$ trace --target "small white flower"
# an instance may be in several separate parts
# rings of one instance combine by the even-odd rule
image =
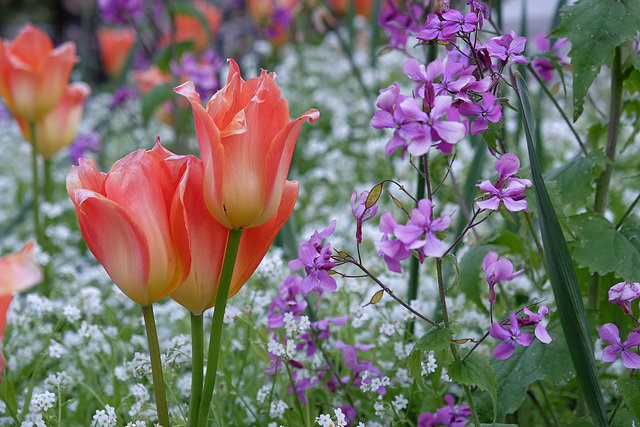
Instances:
[[[403,394],[399,394],[392,403],[396,411],[400,411],[406,409],[408,405],[408,400],[404,398]]]
[[[63,314],[70,323],[73,323],[77,321],[81,318],[81,314],[82,314],[80,309],[73,305],[66,305],[63,309]]]
[[[381,325],[379,329],[379,333],[382,335],[383,334],[390,337],[391,336],[395,333],[396,329],[395,325],[391,323],[385,323]]]
[[[53,340],[50,340],[49,353],[50,358],[61,359],[66,353],[66,351],[63,346],[59,343]]]

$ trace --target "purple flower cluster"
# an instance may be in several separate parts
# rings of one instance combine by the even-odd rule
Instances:
[[[550,42],[543,33],[536,35],[534,40],[539,50],[544,56],[536,58],[532,61],[532,66],[537,74],[546,81],[551,81],[553,77],[551,72],[555,69],[554,65],[552,61],[556,62],[560,65],[564,65],[566,62],[566,57],[558,52],[566,43],[566,38],[557,39],[552,46]]]
[[[467,34],[475,32],[479,19],[475,13],[471,12],[464,15],[456,9],[451,9],[445,13],[437,12],[433,14],[429,14],[423,28],[418,32],[417,39],[425,41],[438,40],[444,42],[450,41],[459,34]]]
[[[336,265],[331,260],[331,247],[330,243],[322,244],[322,239],[329,236],[334,232],[336,225],[336,220],[333,220],[327,228],[320,232],[315,231],[308,242],[300,242],[299,254],[299,258],[289,262],[288,267],[293,271],[303,268],[308,276],[301,281],[302,292],[305,296],[312,291],[320,293],[324,291],[332,292],[336,290],[337,286],[335,279],[328,272]]]
[[[527,203],[523,191],[532,185],[531,181],[513,177],[518,171],[520,166],[520,162],[516,154],[506,153],[494,164],[494,169],[498,172],[499,176],[495,186],[488,179],[476,185],[486,193],[482,197],[489,197],[476,203],[480,209],[499,210],[501,203],[511,212],[515,212],[523,210],[527,211]]]
[[[602,355],[602,362],[614,362],[620,354],[623,365],[629,369],[640,369],[640,355],[629,350],[640,345],[640,333],[634,331],[629,333],[628,338],[625,342],[621,342],[619,335],[619,331],[616,325],[608,322],[599,329],[599,337],[611,344],[604,349]]]
[[[420,25],[418,20],[422,15],[424,8],[417,4],[408,4],[406,11],[401,9],[395,0],[387,0],[384,7],[381,11],[378,20],[380,27],[387,31],[390,36],[390,44],[392,48],[400,50],[406,50],[408,37],[419,32]]]
[[[409,257],[415,248],[421,263],[427,257],[442,257],[446,251],[446,245],[436,237],[435,232],[442,231],[449,227],[450,221],[449,215],[445,214],[438,218],[432,220],[432,202],[427,199],[423,199],[418,202],[418,208],[412,210],[411,217],[406,225],[397,224],[390,212],[383,213],[380,222],[380,231],[385,233],[381,241],[375,243],[379,250],[378,255],[383,257],[391,271],[402,273],[400,261]]]
[[[143,5],[143,0],[98,0],[98,4],[103,20],[108,23],[117,24],[124,24],[139,20],[142,16],[144,12]]]
[[[180,76],[182,81],[193,81],[197,91],[202,99],[207,100],[218,90],[222,87],[219,78],[219,73],[223,65],[223,61],[218,57],[214,51],[208,49],[199,60],[193,53],[186,53],[182,55],[180,65],[173,61],[170,65],[172,73],[177,76]]]
[[[81,158],[86,156],[87,151],[99,152],[103,149],[100,140],[100,135],[96,132],[92,130],[80,133],[74,142],[70,145],[70,157],[73,164],[78,166],[78,160]]]
[[[455,400],[453,396],[448,394],[443,398],[447,406],[437,409],[435,413],[425,412],[420,415],[418,419],[418,427],[434,427],[442,425],[446,426],[463,427],[470,421],[468,419],[471,415],[471,411],[469,406],[454,406]]]

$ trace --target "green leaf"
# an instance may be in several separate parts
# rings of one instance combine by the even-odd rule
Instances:
[[[169,84],[166,84],[157,86],[149,92],[141,96],[141,112],[144,123],[147,123],[152,114],[163,104],[173,96],[174,96],[173,85]]]
[[[538,214],[548,272],[562,326],[578,381],[585,403],[596,426],[608,426],[607,415],[598,379],[593,346],[589,333],[590,329],[587,319],[579,284],[573,262],[559,222],[546,189],[535,153],[535,142],[532,135],[532,125],[534,121],[527,86],[521,74],[517,72],[513,78],[517,96],[522,106],[523,120],[531,169],[532,179],[537,202]]]
[[[497,123],[488,122],[488,129],[482,132],[481,134],[488,147],[495,151],[499,151],[498,148],[498,142],[502,135],[502,131],[504,126],[504,117],[503,115]]]
[[[567,38],[573,44],[569,54],[573,68],[574,114],[574,122],[582,115],[584,100],[588,90],[603,65],[610,66],[613,61],[615,48],[626,40],[635,38],[640,18],[638,11],[639,7],[632,1],[620,2],[613,0],[580,0],[571,6],[563,8],[561,25],[555,30],[554,35]]]
[[[552,171],[546,178],[556,181],[560,189],[562,201],[565,204],[573,205],[578,203],[582,204],[585,200],[593,191],[593,184],[599,172],[605,168],[609,160],[603,152],[599,150],[595,150],[590,152],[587,156],[580,155]]]
[[[410,368],[410,375],[416,382],[420,389],[431,395],[433,397],[437,397],[435,393],[428,387],[424,383],[422,376],[422,361],[425,352],[436,351],[448,348],[451,344],[450,340],[452,339],[453,335],[451,330],[442,328],[434,328],[430,330],[417,341],[407,359],[407,364]]]
[[[633,412],[636,417],[640,419],[640,405],[637,403],[640,402],[640,378],[621,377],[615,382],[626,403],[628,408]]]
[[[487,391],[493,400],[494,420],[497,418],[497,378],[496,373],[491,365],[486,359],[473,352],[472,354],[464,360],[458,361],[453,361],[447,368],[447,373],[452,380],[461,384],[472,386],[477,386],[479,389]]]
[[[0,384],[0,397],[6,405],[7,414],[13,418],[16,418],[18,409],[15,393],[11,383],[7,377],[6,372]]]
[[[552,338],[552,343],[544,344],[537,339],[528,347],[517,346],[513,356],[505,360],[492,359],[491,363],[497,373],[498,381],[498,411],[499,415],[514,413],[521,405],[525,399],[528,386],[534,382],[548,378],[552,380],[554,384],[569,380],[574,374],[573,367],[570,361],[566,342],[558,323],[553,326],[550,325],[547,329]]]
[[[460,282],[460,272],[458,263],[457,259],[453,254],[449,253],[440,259],[444,262],[449,263],[453,265],[455,269],[455,277],[453,281],[449,287],[449,289],[452,289],[457,286]]]
[[[613,224],[601,215],[590,212],[569,218],[576,240],[573,246],[573,255],[578,264],[583,267],[587,267],[591,273],[596,272],[602,276],[613,271],[616,276],[628,281],[636,281],[638,277],[638,267],[640,263],[640,241],[638,240],[639,230],[633,220],[628,219],[621,231],[616,231]]]

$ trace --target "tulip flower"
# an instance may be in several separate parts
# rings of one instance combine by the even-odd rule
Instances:
[[[2,339],[6,323],[6,316],[14,292],[22,292],[34,286],[43,280],[43,274],[41,268],[36,264],[33,255],[35,242],[28,242],[21,252],[11,254],[0,257],[0,340]],[[0,350],[0,375],[5,370],[7,362]]]
[[[227,241],[230,231],[211,216],[204,202],[203,187],[204,167],[200,159],[194,156],[175,156],[165,149],[164,154],[175,178],[180,180],[173,200],[172,209],[184,210],[191,251],[191,267],[189,275],[184,282],[170,296],[196,316],[215,305]],[[229,292],[229,297],[235,295],[259,265],[275,237],[290,215],[297,197],[297,190],[293,196],[283,200],[276,215],[265,224],[245,231],[241,238]]]
[[[3,40],[0,44],[0,93],[13,113],[30,122],[38,121],[54,108],[62,98],[74,65],[77,61],[75,43],[67,42],[54,49],[53,43],[45,33],[31,24],[27,24],[19,33],[13,41]]]
[[[84,102],[91,93],[90,87],[85,82],[75,82],[68,85],[60,101],[51,112],[35,123],[36,134],[37,138],[37,152],[47,159],[51,159],[60,149],[69,145],[75,138],[78,126],[82,116]],[[21,128],[26,141],[31,141],[31,133],[29,124],[19,116],[15,117]]]
[[[100,50],[100,58],[105,71],[109,77],[114,78],[118,77],[121,73],[128,59],[136,40],[136,32],[131,28],[109,28],[105,27],[97,30],[97,37]]]
[[[115,163],[108,174],[100,173],[91,159],[80,159],[79,166],[73,166],[67,177],[67,191],[75,206],[82,235],[92,253],[103,266],[116,285],[132,300],[144,307],[170,294],[188,275],[191,263],[185,219],[180,209],[172,209],[171,204],[178,184],[172,175],[169,164],[165,160],[164,151],[158,143],[151,151],[140,149]]]
[[[186,82],[174,90],[188,99],[192,106],[201,156],[204,166],[204,196],[207,207],[215,219],[230,229],[246,229],[264,224],[276,214],[283,200],[290,199],[298,190],[297,183],[286,180],[293,152],[300,128],[308,118],[313,123],[319,116],[318,110],[310,109],[299,118],[289,121],[288,101],[280,96],[280,90],[274,80],[275,75],[263,70],[260,76],[245,82],[235,61],[229,59],[230,65],[227,85],[215,94],[204,108],[192,82]]]
[[[204,1],[196,0],[193,4],[206,20],[209,29],[206,29],[200,19],[194,15],[179,13],[174,13],[175,41],[179,43],[190,41],[194,43],[193,47],[195,51],[201,52],[207,48],[210,35],[217,36],[222,20],[222,13],[218,8]],[[172,35],[169,33],[163,35],[159,42],[160,46],[168,44],[172,41]]]

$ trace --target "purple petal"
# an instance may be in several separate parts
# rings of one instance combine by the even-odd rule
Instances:
[[[640,369],[640,355],[633,352],[627,350],[623,350],[621,355],[621,359],[624,366],[629,369]]]
[[[502,326],[498,323],[492,323],[489,333],[492,337],[499,339],[503,341],[511,340],[511,332],[507,330]]]
[[[447,248],[445,244],[441,241],[437,239],[433,233],[427,233],[425,236],[423,249],[424,253],[428,256],[437,258],[442,257]]]
[[[516,340],[517,343],[525,347],[530,345],[532,341],[532,336],[528,333],[524,332],[520,334]]]
[[[515,154],[509,153],[505,153],[500,159],[495,162],[494,169],[498,172],[501,177],[511,177],[519,170],[520,164],[519,158]]]
[[[628,339],[621,345],[626,349],[628,349],[636,346],[640,346],[640,333],[635,332],[631,332],[628,337]]]
[[[444,141],[451,144],[456,143],[462,139],[466,134],[466,129],[463,123],[455,121],[438,121],[434,123],[433,127],[437,132],[438,136]]]
[[[546,344],[550,343],[552,340],[546,329],[542,324],[538,323],[535,328],[534,332],[537,339]]]
[[[516,212],[524,210],[526,210],[528,205],[526,200],[523,200],[515,201],[511,198],[507,197],[503,197],[502,201],[507,209],[511,212]]]
[[[507,342],[503,342],[499,344],[495,347],[493,355],[498,359],[503,360],[508,359],[514,352],[515,344],[512,340]]]
[[[617,346],[617,347],[621,347],[621,341],[619,337],[619,331],[616,325],[612,323],[607,323],[602,326],[599,330],[599,334],[600,338]]]
[[[618,357],[618,355],[621,351],[621,348],[614,346],[616,345],[610,345],[612,346],[607,346],[603,351],[601,360],[604,362],[611,362],[615,361]]]
[[[489,251],[485,257],[484,257],[482,265],[486,273],[488,267],[492,264],[493,264],[498,260],[499,256],[498,252],[493,251]]]
[[[499,209],[500,201],[498,197],[494,196],[489,199],[484,201],[479,201],[477,202],[477,206],[481,209],[493,210],[497,210]]]

